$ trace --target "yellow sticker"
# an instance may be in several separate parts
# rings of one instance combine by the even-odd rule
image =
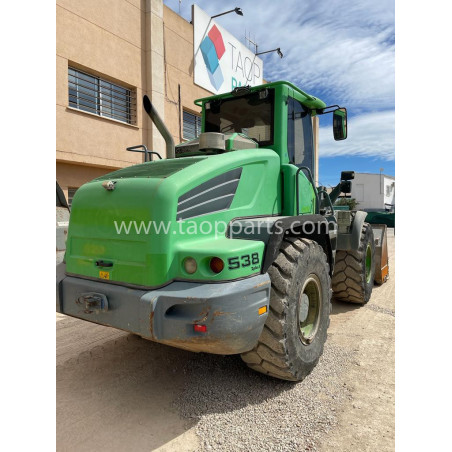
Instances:
[[[108,280],[110,279],[110,275],[109,272],[105,271],[99,271],[99,277],[102,279]]]

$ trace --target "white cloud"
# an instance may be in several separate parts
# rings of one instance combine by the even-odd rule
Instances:
[[[335,0],[322,1],[314,0],[261,0],[257,2],[253,0],[225,0],[218,2],[207,0],[182,0],[181,13],[187,20],[191,20],[191,5],[194,1],[208,13],[214,15],[240,5],[244,13],[243,18],[232,13],[217,19],[219,23],[238,38],[245,37],[245,28],[259,44],[260,51],[281,47],[285,57],[281,60],[275,53],[261,56],[264,61],[264,77],[269,81],[284,80],[291,81],[305,91],[328,102],[347,107],[349,114],[349,138],[339,143],[333,140],[331,126],[320,130],[320,156],[347,155],[372,156],[390,159],[394,157],[394,0],[355,0],[351,1]],[[165,0],[166,4],[178,12],[179,0]]]
[[[263,55],[264,65],[264,77],[269,80],[289,80],[304,90],[319,97],[326,96],[331,102],[343,104],[356,112],[394,108],[394,0],[366,0],[347,2],[336,0],[321,1],[315,0],[286,0],[282,1],[266,0],[241,0],[239,5],[245,13],[243,17],[231,14],[218,18],[218,22],[237,37],[243,39],[246,29],[258,43],[261,51],[281,47],[285,57],[281,60],[276,54]],[[236,1],[213,2],[209,0],[199,0],[195,2],[211,15],[236,7]],[[182,1],[181,14],[189,20],[191,15],[190,10],[192,2]],[[176,0],[168,0],[164,2],[177,11],[180,3]]]
[[[389,160],[394,160],[394,110],[384,111],[364,114],[357,116],[348,118],[348,136],[346,140],[340,141],[334,141],[332,129],[332,124],[320,127],[319,138],[319,153],[320,157],[350,156],[357,156],[378,157]]]

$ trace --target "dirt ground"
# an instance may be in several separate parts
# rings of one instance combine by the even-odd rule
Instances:
[[[57,314],[57,451],[192,451],[210,448],[198,434],[204,417],[181,416],[180,400],[186,398],[188,372],[191,379],[207,379],[213,363],[218,367],[225,358],[216,356],[209,361],[209,355],[199,355],[143,340],[127,333]],[[334,301],[328,338],[325,349],[346,350],[348,358],[334,378],[333,399],[338,399],[328,416],[330,426],[313,441],[311,446],[297,450],[344,451],[394,451],[395,428],[394,424],[395,382],[394,368],[395,306],[394,288],[395,284],[394,235],[390,229],[388,240],[390,263],[390,278],[386,284],[375,286],[371,299],[364,308]],[[238,362],[233,363],[235,371],[230,385],[240,387],[239,379],[249,379],[249,371]],[[269,396],[242,405],[264,410]],[[270,395],[272,386],[280,389],[281,383],[268,379]],[[325,372],[313,373],[312,379],[325,377]],[[253,444],[243,445],[243,450],[254,450]],[[221,370],[223,376],[229,367],[223,366]],[[279,422],[272,413],[272,423]],[[237,371],[244,374],[237,380]],[[321,359],[318,367],[326,365]],[[309,422],[305,415],[303,421]],[[284,415],[280,420],[284,424]]]

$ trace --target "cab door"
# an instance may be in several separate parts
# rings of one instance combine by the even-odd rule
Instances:
[[[293,215],[315,213],[315,194],[310,175],[315,175],[315,165],[313,139],[311,111],[305,107],[294,97],[292,91],[292,95],[289,95],[287,103],[287,150],[289,162],[286,168],[283,168],[288,190],[287,196],[293,202],[290,202],[290,211],[285,214]],[[307,167],[309,171],[305,169],[299,170],[300,167]]]
[[[288,148],[289,162],[299,167],[304,166],[309,168],[312,174],[315,174],[314,151],[312,124],[312,120],[310,110],[305,107],[297,100],[293,97],[289,97],[288,102]]]

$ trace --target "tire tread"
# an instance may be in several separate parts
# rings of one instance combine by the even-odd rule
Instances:
[[[334,271],[332,281],[332,287],[335,299],[342,301],[360,304],[366,304],[371,295],[366,294],[366,287],[365,272],[362,271],[365,267],[366,251],[365,247],[367,232],[371,227],[368,223],[364,223],[362,228],[359,247],[357,251],[353,250],[348,251],[340,250],[336,252],[336,257]],[[371,237],[373,241],[373,233]]]
[[[254,349],[241,355],[244,362],[253,370],[280,379],[295,381],[301,380],[300,375],[294,375],[286,346],[286,339],[284,335],[284,329],[288,307],[287,297],[291,280],[294,273],[294,267],[308,248],[318,247],[322,251],[325,267],[328,275],[328,265],[326,256],[318,243],[307,239],[301,239],[294,237],[286,237],[282,242],[278,256],[268,270],[271,280],[271,288],[270,305],[268,313],[268,317],[259,340]],[[331,313],[331,294],[329,300],[329,309]],[[320,358],[316,358],[313,368],[317,363]]]

